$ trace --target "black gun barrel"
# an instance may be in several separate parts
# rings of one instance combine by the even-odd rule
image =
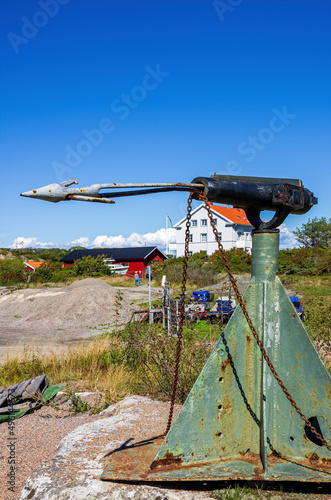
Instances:
[[[234,207],[251,210],[264,210],[277,211],[281,209],[286,209],[288,213],[303,214],[309,211],[312,206],[317,203],[317,199],[309,189],[304,188],[300,180],[286,179],[277,179],[248,177],[242,178],[235,176],[215,176],[211,177],[196,177],[191,183],[204,184],[204,193],[210,202],[233,205]],[[198,194],[194,194],[193,197],[198,200]]]

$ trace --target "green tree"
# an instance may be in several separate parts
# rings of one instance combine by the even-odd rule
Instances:
[[[97,257],[85,256],[81,259],[76,260],[74,263],[74,270],[77,275],[111,275],[112,273],[109,267],[105,263],[106,255],[98,255]]]
[[[293,232],[295,235],[299,243],[308,248],[312,248],[316,247],[323,248],[330,248],[331,244],[331,219],[327,220],[327,218],[323,217],[319,218],[315,217],[312,220],[308,219],[308,222]]]

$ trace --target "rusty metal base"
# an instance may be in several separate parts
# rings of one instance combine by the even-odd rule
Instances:
[[[129,481],[208,481],[241,480],[331,482],[331,450],[309,432],[307,425],[293,407],[293,401],[282,390],[253,338],[246,318],[241,309],[237,307],[227,324],[173,424],[163,441],[151,439],[124,449],[124,445],[111,456],[111,464],[103,474],[102,479]],[[279,233],[254,233],[253,240],[252,278],[243,297],[248,312],[270,361],[297,405],[312,425],[319,427],[321,436],[326,442],[331,443],[331,377],[318,354],[277,275]]]
[[[140,482],[186,481],[224,481],[228,480],[273,481],[331,482],[331,465],[321,465],[313,460],[302,462],[292,459],[280,458],[271,455],[268,459],[268,474],[264,472],[261,460],[258,455],[249,454],[226,460],[191,465],[181,465],[179,460],[169,458],[166,464],[159,465],[153,469],[153,460],[163,441],[163,437],[155,439],[147,440],[141,443],[137,443],[131,446],[114,450],[111,455],[111,463],[103,472],[101,479],[111,481]]]

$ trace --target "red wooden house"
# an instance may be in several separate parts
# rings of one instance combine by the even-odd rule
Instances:
[[[105,255],[107,259],[112,259],[114,264],[120,264],[129,265],[129,268],[126,274],[128,276],[133,276],[135,272],[141,271],[144,276],[147,265],[154,261],[165,261],[167,258],[165,254],[156,246],[152,246],[148,247],[138,247],[116,248],[98,248],[79,250],[74,250],[60,260],[63,262],[63,267],[69,266],[73,266],[75,260],[81,259],[85,256],[89,256],[96,257],[100,255]]]

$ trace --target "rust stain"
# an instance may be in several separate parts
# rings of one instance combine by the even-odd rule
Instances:
[[[36,194],[37,194],[37,190],[33,190],[33,193]]]
[[[221,370],[224,371],[225,371],[226,367],[230,365],[230,360],[227,358],[226,360],[222,361],[221,366]]]
[[[183,462],[182,458],[179,456],[175,456],[167,451],[165,455],[165,458],[154,461],[152,463],[149,470],[153,470],[158,469],[162,467],[176,466],[180,466],[184,463]]]
[[[53,191],[49,190],[47,191],[50,193]]]
[[[79,190],[81,193],[85,193],[86,191],[86,189],[84,188],[79,188]]]
[[[270,480],[265,475],[259,454],[251,453],[249,449],[245,448],[235,457],[222,458],[222,453],[216,463],[208,460],[194,463],[195,455],[192,450],[188,456],[189,462],[184,463],[184,457],[180,455],[176,456],[168,452],[163,459],[157,460],[150,466],[163,438],[154,439],[147,445],[116,451],[111,458],[111,469],[107,469],[101,479],[106,480],[121,480],[130,481],[143,480],[151,482],[156,481],[174,481],[183,482],[193,480],[202,480],[199,469],[205,468],[203,480],[215,480],[214,468],[216,464],[222,467],[222,472],[228,472],[229,476],[223,475],[222,479],[247,479],[247,473],[241,474],[232,470],[229,466],[234,461],[243,464],[251,464],[254,469],[253,474],[249,474],[249,480]],[[311,454],[309,459],[294,461],[299,465],[303,465],[320,474],[331,472],[331,460],[322,459],[320,463],[316,460],[317,454]],[[268,466],[276,466],[284,463],[287,459],[291,460],[291,457],[278,457],[273,454],[268,454]],[[179,469],[184,472],[181,478],[171,476],[172,472],[176,473]],[[313,482],[318,482],[320,475],[309,478]],[[276,476],[282,479],[277,473],[271,480],[275,480]],[[220,446],[221,453],[225,448]]]
[[[309,462],[314,462],[319,461],[319,455],[318,457],[317,453],[314,452],[312,453],[308,456],[305,458],[307,458]]]

